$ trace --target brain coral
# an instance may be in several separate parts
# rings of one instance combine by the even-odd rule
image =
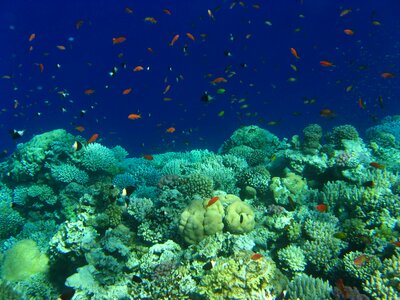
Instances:
[[[358,141],[359,137],[359,135],[355,127],[351,125],[342,125],[333,128],[332,132],[329,133],[326,138],[332,144],[337,148],[339,149],[343,149],[344,148],[342,140],[349,140]]]
[[[246,203],[242,201],[235,201],[226,208],[226,212],[225,221],[226,222],[228,231],[232,233],[236,233],[240,234],[249,232],[254,229],[255,224],[254,213],[253,209]]]
[[[320,144],[322,137],[322,129],[320,125],[316,124],[310,124],[303,130],[304,138],[303,144],[302,146],[302,150],[304,154],[309,154],[313,155],[316,154],[320,146]]]
[[[222,232],[224,225],[223,223],[224,211],[221,201],[218,201],[208,207],[209,198],[205,201],[195,200],[185,209],[181,215],[179,230],[185,241],[191,244],[197,243],[207,236],[212,235],[218,232]]]

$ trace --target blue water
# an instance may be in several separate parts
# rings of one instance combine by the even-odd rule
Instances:
[[[100,141],[106,145],[121,144],[132,154],[151,153],[198,148],[216,149],[238,126],[254,124],[267,128],[281,138],[297,134],[309,123],[319,123],[326,131],[336,125],[351,123],[361,132],[386,115],[399,113],[399,92],[400,26],[397,15],[400,5],[399,1],[247,1],[242,3],[229,1],[31,1],[3,0],[0,5],[0,33],[2,40],[0,51],[0,76],[8,75],[12,78],[0,80],[1,101],[0,128],[1,147],[11,152],[16,145],[7,132],[11,129],[26,129],[24,136],[16,142],[26,141],[36,134],[57,128],[66,128],[70,133],[79,134],[74,128],[79,125],[84,126],[83,136],[87,138],[98,132]],[[334,110],[335,118],[322,118],[319,111],[326,108]],[[208,104],[199,100],[205,90],[215,99]],[[212,86],[209,81],[222,76],[229,81]],[[335,66],[327,69],[319,65],[320,60],[330,60]],[[139,113],[143,117],[137,121],[127,119],[129,113]],[[113,45],[112,38],[126,36],[126,42]],[[132,72],[137,64],[150,69],[140,72]],[[381,72],[392,72],[395,78],[381,78]],[[366,102],[366,109],[361,109],[357,102],[360,97]],[[172,47],[168,44],[177,33],[181,36]],[[158,22],[154,25],[143,20],[147,17],[154,17]],[[293,46],[301,58],[297,60],[290,52]],[[119,70],[113,78],[108,74],[115,66]],[[344,34],[343,29],[352,29],[355,33],[351,36]],[[130,86],[133,92],[122,96],[122,91]],[[94,89],[95,93],[89,96],[84,94],[85,89]],[[306,105],[304,99],[316,99],[315,104]],[[225,71],[227,67],[236,74],[229,78]],[[339,17],[343,9],[352,9],[347,15]],[[195,42],[186,37],[187,31],[194,35]],[[165,132],[168,127],[177,128],[173,134]],[[379,95],[384,100],[383,109],[377,101]],[[36,38],[29,43],[29,35],[36,33]],[[66,51],[56,49],[57,45],[65,45]],[[227,90],[223,95],[215,92],[220,88]],[[69,96],[61,97],[59,91],[67,91]],[[37,65],[41,63],[45,66],[42,74]],[[82,26],[76,30],[76,23],[83,20]],[[167,85],[172,86],[164,96],[163,92]],[[165,14],[162,9],[168,9],[172,15]],[[224,51],[229,51],[233,56],[225,56]],[[81,109],[88,112],[80,117]],[[184,80],[175,81],[180,74]],[[380,25],[373,25],[372,21],[379,21]],[[297,73],[289,64],[297,66]],[[126,13],[127,6],[134,12]],[[224,110],[223,118],[217,115]],[[19,104],[14,110],[15,99]],[[350,85],[353,90],[345,92]],[[164,97],[173,98],[164,102]],[[292,76],[296,82],[288,81]]]

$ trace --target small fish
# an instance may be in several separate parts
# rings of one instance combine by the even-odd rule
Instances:
[[[223,82],[221,83],[225,83],[228,81],[223,77],[218,77],[211,81],[211,84],[215,84],[219,83]]]
[[[290,66],[292,69],[293,70],[296,72],[298,71],[297,67],[295,65],[291,64],[290,65]]]
[[[392,244],[396,246],[396,247],[400,247],[400,241],[393,241]]]
[[[250,259],[256,261],[254,260],[258,260],[262,258],[263,256],[263,255],[259,253],[255,253],[251,255],[250,258]]]
[[[359,98],[358,103],[359,107],[362,109],[366,109],[366,102],[361,99],[363,98]]]
[[[166,132],[169,133],[173,133],[177,130],[173,127],[170,127],[166,129]]]
[[[143,66],[137,65],[139,66],[136,66],[133,70],[134,72],[143,71],[144,70]]]
[[[203,269],[207,271],[210,270],[215,266],[216,262],[214,260],[210,260],[210,261],[203,265]]]
[[[86,129],[82,126],[76,126],[75,129],[80,132],[82,132]]]
[[[41,63],[36,64],[38,65],[39,69],[39,70],[42,74],[44,70],[44,65],[45,64]]]
[[[86,89],[85,91],[84,89],[84,94],[87,95],[91,95],[95,93],[95,90],[93,89]]]
[[[77,141],[76,140],[72,146],[72,148],[74,151],[78,151],[81,150],[83,146],[81,142]]]
[[[98,139],[99,135],[100,134],[94,133],[96,134],[93,134],[87,142],[87,144],[93,143],[94,142]]]
[[[179,39],[180,35],[178,34],[176,34],[172,39],[170,43],[169,42],[169,46],[173,46],[178,39]]]
[[[351,11],[352,13],[352,9],[345,9],[340,12],[340,17],[342,17],[350,13]]]
[[[75,22],[75,27],[76,29],[80,29],[84,22],[83,20],[79,20]]]
[[[124,11],[128,14],[132,14],[133,13],[133,9],[132,9],[129,7],[125,7]]]
[[[134,186],[128,186],[124,188],[123,188],[122,192],[122,196],[126,197],[124,196],[129,197],[136,189],[136,187]]]
[[[341,240],[345,240],[347,238],[347,234],[343,232],[338,232],[334,234],[333,237],[334,237]]]
[[[71,288],[68,288],[70,289],[64,291],[58,298],[57,300],[71,300],[75,294],[75,290]]]
[[[188,32],[187,31],[186,36],[193,41],[195,41],[195,37],[190,33]]]
[[[382,74],[381,72],[381,77],[384,78],[394,78],[395,76],[395,74],[390,72],[383,72]]]
[[[143,280],[137,275],[133,275],[132,277],[132,281],[136,283],[142,283]]]
[[[141,118],[141,116],[142,115],[133,113],[128,115],[128,119],[132,120],[136,120]]]
[[[225,114],[225,110],[224,112],[223,110],[219,112],[218,115],[219,117],[223,117]]]
[[[124,89],[122,92],[123,95],[127,95],[131,93],[132,89],[132,88],[129,87],[129,88]]]
[[[353,36],[354,35],[354,31],[350,29],[344,29],[343,31],[346,35]]]
[[[382,170],[386,169],[385,168],[385,166],[376,162],[371,162],[369,165],[374,168]]]
[[[380,26],[381,24],[381,22],[377,20],[374,20],[370,23],[372,23],[372,25],[376,26]]]
[[[353,88],[353,85],[348,85],[350,86],[347,86],[345,90],[346,92],[350,92]]]
[[[144,156],[143,154],[143,158],[146,160],[151,160],[149,161],[153,160],[154,160],[154,159],[153,155],[149,154],[145,154]]]
[[[360,255],[353,260],[353,263],[358,266],[362,266],[369,261],[370,258],[366,255],[364,254],[362,254]]]
[[[36,35],[37,34],[33,33],[29,36],[29,40],[28,38],[29,42],[33,41],[36,37]]]
[[[296,59],[300,59],[300,58],[298,54],[296,49],[294,48],[290,48],[291,53]]]
[[[384,104],[383,97],[380,95],[378,98],[378,103],[381,109],[384,109]]]
[[[201,97],[201,101],[207,103],[209,103],[214,99],[211,95],[210,96],[206,90]]]
[[[211,206],[213,204],[219,200],[219,197],[217,196],[213,197],[208,201],[208,202],[206,206],[207,207]]]
[[[171,11],[168,9],[163,9],[163,12],[168,15],[172,15]]]
[[[25,131],[26,130],[19,130],[13,129],[9,131],[10,136],[11,134],[12,139],[18,139],[22,137],[24,135]]]
[[[328,208],[327,205],[326,205],[322,203],[319,204],[315,206],[317,207],[315,207],[317,211],[322,212],[326,212]]]
[[[321,66],[326,67],[331,67],[335,66],[332,62],[325,60],[323,60],[319,62]]]
[[[209,17],[214,20],[215,19],[213,14],[211,10],[209,8],[207,11]]]
[[[122,36],[118,37],[112,38],[112,42],[115,46],[115,44],[119,44],[124,42],[126,41],[126,37]]]
[[[221,88],[217,90],[216,93],[219,94],[223,94],[227,91],[223,88]]]
[[[346,298],[347,300],[347,292],[344,284],[343,279],[342,280],[341,278],[337,280],[336,283],[337,288],[340,290],[345,300]]]
[[[335,112],[332,110],[328,108],[326,108],[321,110],[320,111],[320,116],[326,118],[332,118],[336,116]]]
[[[371,180],[365,182],[361,185],[365,187],[371,188],[375,187],[375,182]]]
[[[144,21],[152,24],[156,24],[158,21],[153,17],[146,17],[144,20]]]
[[[164,95],[170,90],[171,86],[172,85],[167,85],[163,92]]]
[[[57,45],[56,48],[62,51],[65,51],[66,49],[67,48],[63,45]]]

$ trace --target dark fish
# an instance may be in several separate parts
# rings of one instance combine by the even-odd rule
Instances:
[[[59,296],[58,300],[68,300],[72,299],[75,293],[75,290],[71,288],[72,289],[69,289],[65,291]]]
[[[224,50],[224,55],[228,57],[231,57],[232,55],[232,53],[230,51],[226,50],[225,52]]]
[[[122,191],[122,196],[126,196],[129,197],[136,189],[136,187],[132,186],[129,186],[125,187]]]
[[[213,97],[209,95],[207,91],[205,91],[201,97],[201,101],[206,103],[210,103],[213,99]]]
[[[142,283],[142,279],[138,276],[137,275],[133,275],[132,277],[132,281],[136,283]]]
[[[13,129],[9,131],[9,133],[13,139],[18,139],[22,137],[24,135],[25,131],[26,130],[19,130]]]
[[[81,142],[77,141],[76,140],[72,146],[73,150],[74,148],[74,151],[78,151],[82,149],[83,146]]]
[[[82,109],[80,112],[80,117],[83,117],[86,113],[87,111]]]
[[[109,73],[110,76],[113,77],[117,74],[118,70],[118,68],[114,66],[110,72]]]
[[[371,180],[369,181],[367,181],[362,184],[363,187],[367,187],[371,188],[375,187],[375,182]]]
[[[212,260],[203,265],[203,269],[206,270],[211,270],[215,265],[215,261]]]

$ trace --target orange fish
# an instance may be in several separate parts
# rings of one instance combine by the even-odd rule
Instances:
[[[86,89],[85,91],[84,89],[84,94],[87,95],[91,95],[95,93],[95,90],[93,89]]]
[[[171,86],[172,85],[167,85],[163,93],[164,94],[165,94],[170,90]]]
[[[171,11],[168,9],[163,9],[163,12],[168,15],[172,15]]]
[[[225,83],[228,81],[223,77],[218,77],[211,81],[212,84],[222,83],[221,82]]]
[[[381,72],[381,77],[384,78],[394,78],[395,76],[395,74],[390,72],[383,72],[382,74]]]
[[[62,51],[66,50],[66,47],[63,45],[57,45],[56,47],[60,50]]]
[[[374,168],[382,170],[386,169],[385,168],[385,166],[376,162],[371,162],[369,165]]]
[[[43,63],[39,63],[38,66],[41,73],[44,71],[44,64]]]
[[[157,22],[157,20],[153,17],[146,17],[144,20],[144,21],[152,24],[156,24]]]
[[[82,132],[86,129],[82,126],[76,126],[75,129],[80,132]]]
[[[75,25],[76,29],[80,29],[84,22],[83,20],[79,20],[75,22]]]
[[[322,212],[326,212],[328,208],[327,205],[326,205],[322,203],[317,205],[315,206],[317,207],[315,207],[317,211]]]
[[[336,281],[336,285],[341,292],[344,297],[344,299],[347,299],[347,292],[344,284],[343,279],[342,280],[341,278]]]
[[[354,31],[350,29],[344,29],[343,32],[347,35],[351,36],[354,35]]]
[[[299,57],[297,52],[295,48],[290,48],[290,50],[292,54],[296,59],[300,59],[300,57]]]
[[[220,199],[219,198],[218,196],[214,196],[216,197],[212,197],[208,202],[206,206],[207,207],[211,206],[213,204]]]
[[[153,155],[149,154],[145,154],[144,156],[143,154],[143,158],[147,160],[154,160],[154,159]]]
[[[96,134],[93,134],[87,142],[87,144],[93,143],[94,142],[98,139],[99,135],[100,134],[94,133]]]
[[[366,109],[366,102],[361,99],[363,98],[359,98],[358,103],[359,107],[362,109]]]
[[[369,261],[369,257],[364,254],[361,254],[361,255],[355,258],[353,262],[354,262],[354,264],[358,266],[362,266],[363,265]]]
[[[321,62],[320,60],[320,65],[324,67],[332,67],[335,65],[331,62],[326,60],[322,60]]]
[[[128,115],[128,119],[132,120],[136,120],[141,118],[141,115],[139,114],[135,114],[133,113]]]
[[[119,37],[113,38],[112,37],[112,42],[114,45],[117,44],[121,43],[126,41],[126,37],[122,36]]]
[[[122,92],[123,95],[128,95],[130,92],[131,94],[132,88],[126,88],[128,89],[124,89]]]
[[[180,35],[178,34],[176,34],[171,41],[169,45],[169,46],[173,46],[178,39],[179,39]]]
[[[29,36],[29,42],[33,41],[36,37],[36,35],[37,34],[33,33]]]
[[[136,66],[133,70],[135,72],[142,71],[145,69],[143,67],[139,65],[140,66]]]
[[[396,246],[396,247],[400,247],[400,241],[393,241],[392,244]]]
[[[195,41],[195,37],[190,33],[188,33],[190,32],[186,33],[186,36],[190,39],[194,41]]]
[[[332,110],[328,108],[327,108],[320,110],[320,116],[323,117],[328,118],[332,118],[336,116],[335,112]]]
[[[173,127],[170,127],[166,129],[166,132],[171,133],[173,133],[177,130]]]
[[[255,253],[251,255],[250,259],[253,260],[258,260],[262,258],[263,256],[263,255],[259,253]]]

